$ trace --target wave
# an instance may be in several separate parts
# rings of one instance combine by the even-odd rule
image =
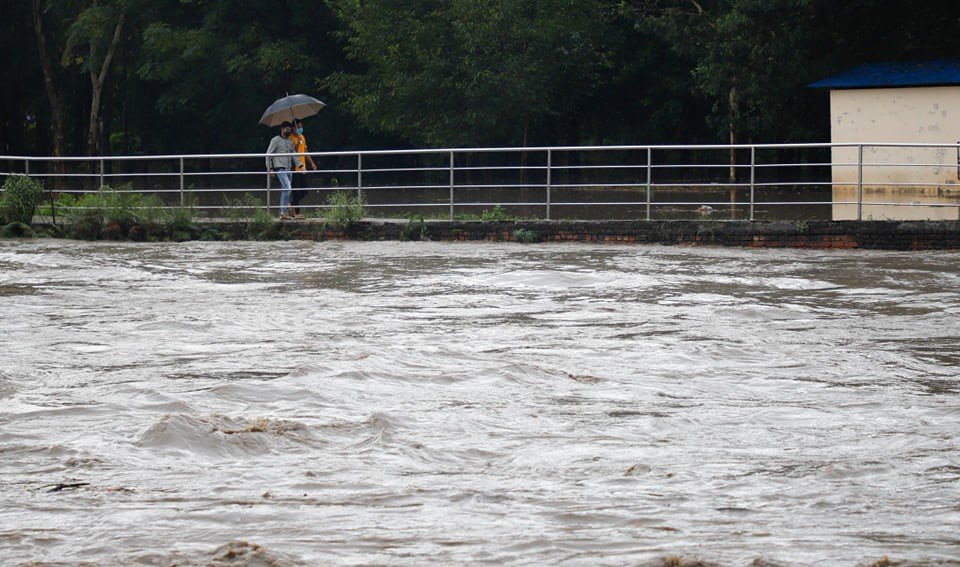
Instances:
[[[214,414],[209,416],[195,416],[184,414],[166,415],[158,422],[148,428],[136,442],[139,447],[160,450],[194,454],[212,457],[234,457],[295,451],[316,443],[308,428],[303,424],[293,421],[262,418],[237,418]]]

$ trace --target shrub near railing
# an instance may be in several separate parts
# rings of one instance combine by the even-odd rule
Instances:
[[[100,239],[120,240],[127,239],[136,241],[185,240],[196,238],[200,233],[193,220],[194,210],[190,204],[174,209],[165,206],[158,196],[117,190],[104,186],[99,191],[76,196],[69,194],[60,194],[53,205],[42,205],[38,211],[41,215],[62,220],[59,230],[65,235],[74,238],[91,240]]]
[[[2,199],[0,199],[0,215],[5,223],[20,223],[29,226],[43,194],[43,188],[38,182],[31,178],[23,175],[10,175],[4,183]]]
[[[366,201],[362,194],[355,196],[347,191],[338,191],[329,195],[327,200],[329,207],[326,213],[327,222],[335,228],[342,230],[348,235],[353,236],[357,225],[366,213]]]
[[[264,207],[262,202],[251,193],[245,193],[242,197],[235,199],[226,198],[224,212],[231,226],[232,237],[240,239],[263,240],[269,237],[271,228],[275,225],[275,220]]]

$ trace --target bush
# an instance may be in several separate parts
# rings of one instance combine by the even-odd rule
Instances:
[[[10,175],[4,183],[2,200],[0,198],[0,213],[7,222],[17,222],[30,225],[43,193],[43,188],[38,182],[31,178],[23,175]]]
[[[254,239],[260,239],[264,237],[275,223],[275,219],[268,212],[261,201],[249,193],[245,193],[242,197],[235,200],[226,199],[224,212],[226,217],[231,221],[237,238]]]
[[[536,243],[541,241],[541,236],[535,231],[527,229],[519,229],[513,232],[514,239],[518,242],[525,243]]]
[[[154,195],[147,196],[127,191],[118,191],[109,187],[103,187],[98,192],[84,194],[78,197],[68,194],[60,194],[54,206],[57,212],[65,222],[64,228],[67,235],[76,238],[94,240],[99,238],[143,240],[167,238],[182,240],[191,238],[197,231],[193,223],[194,210],[192,203],[181,209],[166,209],[160,198]]]
[[[481,214],[481,219],[484,221],[507,221],[512,219],[512,218],[501,205],[496,205],[492,211],[483,210]]]
[[[35,234],[30,226],[18,221],[14,221],[0,228],[0,237],[7,238],[33,238]]]
[[[332,206],[328,211],[326,217],[329,223],[336,227],[348,232],[355,228],[358,223],[365,215],[365,210],[366,202],[362,195],[356,196],[351,192],[343,191],[338,191],[328,196],[328,204]]]
[[[104,216],[98,194],[84,194],[78,197],[69,194],[61,193],[57,198],[54,208],[65,222],[64,225],[66,236],[90,240],[98,239],[104,224]]]
[[[165,228],[164,232],[172,239],[178,241],[183,241],[190,240],[201,232],[193,222],[196,215],[196,199],[191,195],[181,208],[165,209]]]

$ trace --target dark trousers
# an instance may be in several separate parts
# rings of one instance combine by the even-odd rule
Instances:
[[[291,204],[295,214],[300,214],[300,203],[307,193],[306,186],[307,188],[308,183],[306,170],[292,172],[292,185]]]

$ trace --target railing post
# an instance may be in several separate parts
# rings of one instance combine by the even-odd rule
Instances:
[[[25,175],[29,177],[30,175],[30,161],[27,159],[24,160],[25,165],[24,169],[25,173]]]
[[[546,178],[546,219],[547,221],[551,220],[551,200],[552,178],[552,150],[547,148]]]
[[[105,164],[102,158],[99,161],[100,169],[99,182],[99,186],[98,190],[102,190],[104,186],[105,168]]]
[[[180,156],[179,161],[179,174],[180,196],[180,205],[182,208],[185,204],[185,190],[184,167],[184,158]]]
[[[358,152],[357,155],[357,195],[358,203],[362,198],[362,154]]]
[[[857,195],[857,220],[862,221],[863,195],[863,144],[858,145],[858,156]]]
[[[750,191],[749,214],[749,221],[755,221],[755,181],[756,147],[752,145],[751,150],[750,175]]]
[[[452,223],[455,217],[454,210],[455,197],[454,193],[455,181],[455,152],[450,150],[449,155],[449,219]]]
[[[652,203],[652,148],[647,146],[647,164],[646,168],[647,172],[646,189],[646,220],[648,221],[652,220],[651,201]]]
[[[269,170],[269,165],[266,174],[266,198],[265,200],[266,210],[269,215],[271,208],[271,198],[272,180],[272,176]]]

